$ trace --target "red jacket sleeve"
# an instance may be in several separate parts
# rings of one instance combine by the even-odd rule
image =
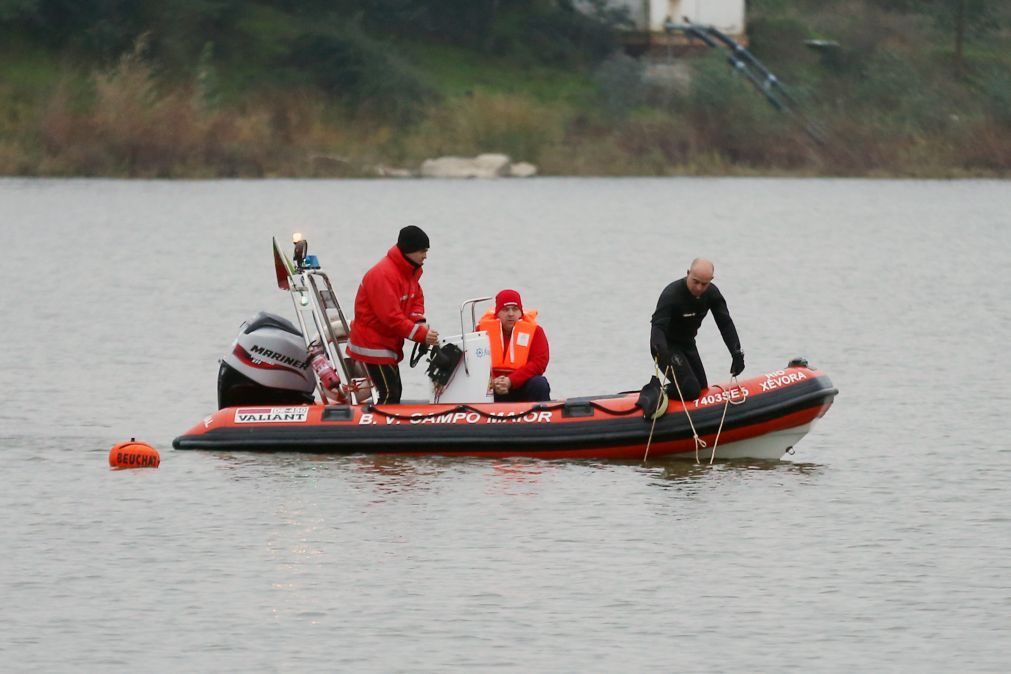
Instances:
[[[425,316],[424,296],[420,284],[415,284],[416,291],[414,300],[410,308],[409,317],[412,322],[416,323],[421,322],[414,335],[408,337],[417,342],[423,342],[429,330]]]
[[[394,279],[377,269],[367,274],[362,283],[362,288],[375,315],[380,330],[397,337],[406,338],[410,336],[416,340],[423,340],[428,329],[421,325],[412,337],[411,333],[415,330],[415,321],[407,316],[402,309],[400,295]]]
[[[526,364],[508,375],[511,389],[522,387],[530,378],[545,373],[549,361],[549,345],[544,330],[538,325],[533,336],[528,357]]]
[[[410,308],[410,317],[412,321],[425,320],[425,304],[423,291],[419,283],[414,285],[416,291],[415,296]]]

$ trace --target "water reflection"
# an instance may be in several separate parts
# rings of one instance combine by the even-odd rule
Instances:
[[[697,463],[679,460],[670,460],[666,462],[650,462],[646,464],[640,464],[642,472],[650,478],[650,484],[665,489],[676,489],[694,493],[697,486],[714,484],[731,480],[747,479],[753,473],[808,476],[820,474],[826,466],[813,463],[796,463],[772,460],[736,459],[716,462],[712,465],[707,462]]]
[[[424,489],[431,489],[444,484],[448,485],[455,478],[477,475],[488,485],[488,493],[511,495],[531,495],[537,492],[533,487],[541,482],[544,475],[555,470],[550,462],[534,459],[482,459],[467,457],[437,457],[362,456],[353,458],[353,467],[367,478],[367,485],[389,495]]]
[[[508,496],[517,496],[530,497],[540,493],[540,487],[545,474],[557,471],[559,467],[552,462],[534,459],[523,460],[493,460],[488,463],[489,469],[485,475],[487,479],[487,493]]]
[[[188,450],[176,454],[193,457],[210,458],[216,463],[218,468],[229,472],[230,479],[237,481],[272,479],[294,480],[313,479],[320,477],[321,472],[325,472],[337,461],[347,459],[340,456],[310,453],[286,452],[239,451],[233,452]]]
[[[231,472],[231,479],[239,481],[253,480],[296,484],[306,479],[316,479],[329,490],[360,494],[368,505],[373,506],[423,494],[456,493],[476,482],[483,497],[534,497],[543,495],[550,485],[574,475],[575,480],[591,485],[598,471],[610,472],[621,481],[635,475],[646,477],[645,484],[692,498],[704,492],[754,479],[779,483],[784,487],[798,482],[793,478],[816,476],[826,470],[824,465],[808,462],[769,461],[750,459],[723,460],[712,463],[670,458],[652,460],[645,463],[634,461],[544,460],[535,458],[491,459],[463,457],[384,455],[335,455],[329,454],[236,452],[232,453],[213,453],[214,459]]]
[[[341,463],[341,467],[354,486],[370,490],[387,497],[415,492],[432,490],[443,480],[447,474],[455,470],[454,466],[437,457],[408,457],[392,455],[363,455],[346,457]]]

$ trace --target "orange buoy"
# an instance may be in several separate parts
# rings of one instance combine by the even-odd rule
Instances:
[[[153,446],[143,442],[137,442],[134,437],[128,442],[123,442],[111,447],[109,455],[109,465],[115,468],[133,468],[152,467],[157,468],[160,464],[160,454]]]

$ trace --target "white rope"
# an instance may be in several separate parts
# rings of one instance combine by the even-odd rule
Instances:
[[[729,397],[725,402],[724,408],[720,423],[714,440],[714,444],[712,448],[709,464],[712,465],[715,457],[717,446],[718,448],[719,437],[722,430],[729,404]]]
[[[712,465],[715,457],[717,446],[718,448],[719,437],[723,427],[727,411],[730,404],[738,405],[742,404],[746,401],[746,397],[739,401],[731,403],[731,395],[727,394],[726,396],[724,408],[720,423],[714,440],[714,444],[712,448],[709,464]],[[732,375],[731,384],[739,388],[736,375]],[[721,386],[717,384],[715,386],[726,392],[726,390]]]
[[[676,377],[671,374],[670,364],[662,374],[655,359],[654,362],[656,375],[674,383],[690,426],[695,444],[695,452],[696,464],[700,464],[699,450],[707,447],[707,443],[699,436],[696,430]],[[726,395],[724,408],[710,455],[709,464],[712,465],[715,457],[716,451],[728,409],[730,404],[738,405],[746,403],[747,398],[743,398],[739,401],[731,402],[731,395]],[[644,463],[647,458],[658,414],[653,419],[643,459]],[[731,388],[741,388],[735,374],[731,379]],[[719,384],[714,385],[727,393]],[[661,382],[661,393],[664,387]]]
[[[699,449],[707,446],[704,440],[700,438],[694,426],[691,416],[685,403],[684,398],[679,385],[677,381],[676,374],[674,374],[668,378],[674,382],[680,398],[682,406],[690,425],[695,443],[695,452],[696,464],[700,464],[699,457]]]

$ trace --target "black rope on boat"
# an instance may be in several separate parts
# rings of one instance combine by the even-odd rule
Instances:
[[[465,404],[460,404],[450,409],[422,414],[405,415],[382,410],[373,405],[369,406],[368,411],[377,413],[382,416],[399,420],[416,420],[434,418],[463,411],[473,412],[483,417],[506,420],[523,417],[533,412],[554,410],[563,407],[565,403],[556,403],[549,405],[544,405],[538,403],[523,411],[509,414],[496,414]]]
[[[400,420],[423,419],[432,418],[446,414],[450,414],[467,409],[465,405],[458,405],[448,410],[443,410],[437,413],[430,413],[422,415],[404,415],[385,411],[374,405],[368,405],[366,411],[376,413],[384,417]]]
[[[613,410],[606,407],[595,401],[589,401],[591,406],[613,416],[627,416],[633,414],[638,414],[641,410],[636,405],[628,409],[629,410],[619,411]]]
[[[371,404],[366,407],[366,411],[376,413],[384,417],[400,420],[420,420],[439,417],[458,412],[473,412],[483,417],[504,420],[508,420],[521,418],[531,413],[541,411],[550,411],[565,408],[565,401],[548,404],[537,403],[525,410],[507,414],[492,413],[468,404],[459,404],[452,408],[421,414],[406,415],[384,410]],[[622,411],[612,410],[593,400],[586,402],[592,407],[613,416],[626,416],[637,413],[639,409],[635,407]]]

